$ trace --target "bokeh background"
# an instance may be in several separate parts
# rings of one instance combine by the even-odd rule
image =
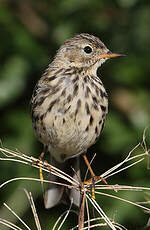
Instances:
[[[150,0],[141,0],[61,0],[57,1],[53,0],[28,0],[24,1],[10,0],[1,0],[0,3],[0,137],[4,146],[13,150],[17,149],[22,152],[28,155],[38,157],[42,150],[42,146],[36,139],[33,133],[31,121],[29,113],[29,104],[33,89],[37,81],[41,76],[47,66],[51,61],[57,50],[64,40],[78,33],[85,32],[98,36],[105,44],[112,51],[125,54],[127,56],[107,61],[98,71],[109,95],[109,113],[104,131],[98,143],[90,149],[89,160],[96,151],[97,155],[93,163],[96,174],[101,174],[125,158],[130,150],[141,140],[145,127],[149,126],[150,120],[150,66],[149,62],[150,50]],[[68,208],[62,205],[51,210],[44,210],[42,191],[40,183],[27,181],[19,181],[9,184],[0,190],[0,216],[9,219],[15,223],[16,219],[1,205],[5,202],[10,205],[31,228],[35,229],[34,221],[31,212],[29,203],[23,190],[23,187],[32,192],[43,229],[51,229],[57,217]],[[119,201],[104,197],[99,196],[98,200],[100,205],[109,217],[113,218],[128,229],[143,229],[150,216],[137,208]],[[150,176],[145,160],[144,162],[109,179],[107,183],[131,185],[150,186],[149,178]],[[12,162],[8,162],[0,161],[0,182],[3,182],[14,177],[39,177],[39,172],[33,168]],[[123,198],[140,200],[148,199],[147,194],[143,194],[128,192],[121,192]],[[77,220],[77,216],[72,213],[72,217],[68,218],[62,229],[68,229],[74,226]],[[148,128],[146,133],[148,146],[150,143],[150,129]],[[6,229],[3,225],[0,229]]]

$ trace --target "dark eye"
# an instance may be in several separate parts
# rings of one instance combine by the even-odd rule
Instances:
[[[89,46],[85,46],[84,49],[84,51],[88,54],[92,52],[92,48]]]

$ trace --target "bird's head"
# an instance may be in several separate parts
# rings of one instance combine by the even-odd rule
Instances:
[[[101,66],[101,64],[105,62],[107,59],[112,58],[123,55],[110,52],[100,39],[92,35],[90,35],[86,33],[82,33],[82,34],[77,35],[72,38],[69,39],[61,46],[56,55],[55,58],[56,61],[62,61],[62,62],[65,68],[66,65],[66,68],[74,66],[74,67],[83,68],[88,68],[97,70],[97,68]]]

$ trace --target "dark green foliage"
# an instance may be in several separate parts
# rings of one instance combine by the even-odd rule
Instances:
[[[12,149],[18,149],[26,154],[38,157],[42,150],[42,146],[36,140],[33,133],[29,111],[29,103],[35,84],[40,77],[57,50],[64,40],[78,33],[85,32],[98,36],[106,45],[112,51],[125,54],[127,56],[108,61],[98,72],[101,75],[109,96],[109,115],[102,136],[97,144],[91,149],[92,153],[89,158],[96,152],[97,156],[92,166],[96,168],[96,173],[101,173],[118,163],[126,157],[128,152],[142,139],[144,128],[148,126],[150,122],[150,66],[149,62],[150,50],[150,6],[149,1],[131,0],[94,0],[90,1],[86,0],[72,0],[48,1],[36,0],[17,1],[3,0],[0,4],[0,61],[1,65],[0,72],[0,137],[5,147]],[[28,202],[23,193],[21,202],[16,195],[24,192],[18,188],[23,187],[33,192],[34,200],[38,195],[37,207],[43,229],[51,229],[49,224],[54,224],[55,220],[66,208],[61,206],[61,213],[59,208],[46,211],[43,205],[40,184],[33,182],[26,182],[20,181],[10,185],[0,191],[1,202],[13,201],[10,205],[15,211],[19,209],[20,214],[31,227],[32,223],[28,222],[30,214],[27,204]],[[99,197],[99,202],[110,217],[114,217],[115,213],[118,221],[129,229],[139,229],[147,223],[146,214],[134,207],[108,198],[103,201],[103,197]],[[144,185],[148,188],[149,182],[146,163],[140,166],[136,166],[128,171],[128,176],[124,173],[117,176],[117,180],[109,180],[110,183],[124,184],[129,185]],[[1,182],[14,177],[26,176],[31,177],[39,177],[38,171],[14,162],[0,162],[1,172]],[[133,194],[124,192],[124,196],[129,199],[132,199]],[[147,140],[150,145],[150,127],[147,131]],[[71,227],[71,223],[69,219],[64,229]],[[3,210],[0,211],[6,219],[10,214],[4,215]],[[143,199],[139,195],[139,200]]]

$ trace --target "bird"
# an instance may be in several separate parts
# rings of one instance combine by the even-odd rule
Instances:
[[[104,86],[97,74],[98,69],[107,59],[122,56],[121,54],[111,52],[98,37],[85,33],[81,33],[65,41],[63,45],[58,50],[53,60],[37,83],[34,89],[30,104],[30,108],[33,128],[37,138],[44,146],[50,154],[51,158],[51,164],[72,176],[72,177],[79,180],[80,174],[79,156],[87,153],[88,148],[96,143],[103,129],[108,111],[108,96]],[[70,190],[63,186],[55,184],[49,184],[44,198],[45,208],[51,208],[62,202],[68,203],[71,199],[76,206],[80,206],[80,192],[75,190]],[[51,181],[60,181],[56,176],[50,174],[49,179]]]

